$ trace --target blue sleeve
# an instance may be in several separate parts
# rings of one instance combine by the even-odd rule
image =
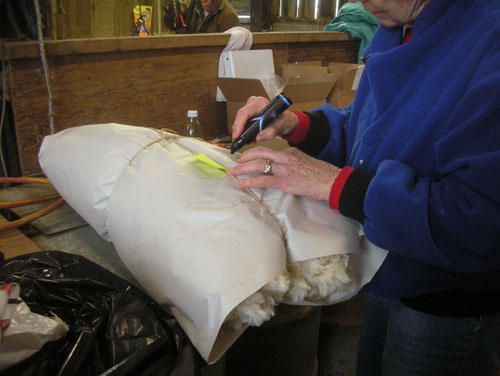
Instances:
[[[345,135],[346,125],[349,119],[351,111],[351,106],[340,109],[334,108],[331,104],[327,103],[318,107],[313,111],[321,111],[326,115],[330,129],[329,139],[327,144],[315,157],[335,165],[338,167],[343,167],[346,162],[346,146]]]
[[[485,59],[470,81],[467,92],[452,109],[447,119],[441,119],[438,125],[442,130],[442,136],[433,146],[435,157],[435,172],[423,176],[409,164],[394,160],[387,160],[380,163],[367,191],[364,207],[366,216],[364,227],[367,237],[379,246],[426,264],[461,273],[480,273],[492,271],[500,267],[500,75],[497,59]]]

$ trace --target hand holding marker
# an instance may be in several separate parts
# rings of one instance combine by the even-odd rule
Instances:
[[[284,93],[280,93],[255,117],[249,120],[245,126],[244,132],[231,144],[231,155],[245,145],[254,141],[258,133],[259,133],[268,126],[284,112],[293,103]]]

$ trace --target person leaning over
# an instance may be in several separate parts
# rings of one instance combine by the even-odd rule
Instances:
[[[362,0],[365,9],[379,19],[381,24],[364,52],[366,64],[354,101],[347,108],[337,109],[327,103],[310,112],[287,111],[258,135],[257,140],[269,140],[280,134],[294,147],[281,151],[260,147],[247,150],[240,157],[239,164],[228,172],[232,175],[250,175],[237,179],[240,187],[273,188],[312,199],[327,201],[332,209],[360,222],[368,240],[389,252],[374,278],[365,286],[367,300],[358,353],[357,376],[456,375],[496,375],[500,369],[500,172],[500,0]],[[266,105],[268,99],[251,97],[237,114],[233,127],[233,139],[241,135],[245,122]]]
[[[239,25],[239,21],[237,13],[230,3],[226,0],[192,0],[188,2],[186,11],[180,14],[181,8],[180,2],[176,0],[172,0],[166,10],[166,14],[164,20],[166,26],[177,33],[187,33],[191,34],[198,33],[216,33],[223,32],[231,28]]]

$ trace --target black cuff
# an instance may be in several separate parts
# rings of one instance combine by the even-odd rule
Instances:
[[[362,169],[355,169],[349,176],[343,187],[339,200],[339,212],[343,215],[354,219],[361,223],[362,223],[366,217],[364,211],[364,200],[369,184],[375,175],[376,174],[370,171]]]
[[[317,111],[313,112],[304,112],[309,117],[310,121],[309,130],[304,140],[299,144],[290,144],[291,146],[296,147],[300,150],[310,155],[316,155],[320,153],[328,143],[330,136],[330,126],[327,117],[323,111]]]

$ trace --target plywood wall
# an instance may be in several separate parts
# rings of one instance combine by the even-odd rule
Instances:
[[[99,38],[131,36],[134,29],[134,24],[133,9],[139,4],[139,0],[50,0],[50,7],[48,17],[52,17],[49,23],[47,19],[46,26],[50,25],[45,31],[45,37],[49,39],[68,39]],[[152,33],[157,34],[167,31],[163,25],[164,8],[169,0],[141,0],[141,5],[153,6],[152,23]],[[158,12],[160,12],[160,19],[158,19]]]
[[[134,29],[133,9],[139,4],[139,0],[42,0],[45,27],[44,36],[48,39],[67,39],[100,38],[131,36]],[[275,22],[284,23],[298,21],[314,21],[315,0],[260,0],[260,5],[266,10],[266,14],[262,14],[261,19],[271,19]],[[171,0],[140,0],[141,5],[153,6],[152,23],[152,34],[166,34],[170,33],[163,23],[164,9]],[[335,0],[319,0],[318,17],[330,21],[334,15]],[[250,15],[250,0],[232,0],[231,2],[237,11]],[[346,0],[340,0],[338,5],[343,4]],[[282,19],[278,18],[280,11],[280,4]],[[289,30],[294,30],[292,26]]]
[[[46,44],[54,118],[55,131],[79,125],[114,122],[118,123],[159,128],[169,128],[179,133],[183,133],[187,109],[198,109],[205,136],[209,139],[227,133],[226,104],[216,101],[216,79],[218,74],[219,56],[229,39],[228,35],[218,34],[193,35],[140,38],[116,38],[93,40],[54,41]],[[40,172],[37,155],[43,137],[49,133],[48,102],[48,93],[36,42],[4,44],[3,54],[8,63],[12,105],[19,153],[19,162],[23,176]],[[253,49],[272,49],[276,69],[286,63],[314,60],[321,60],[325,66],[331,61],[355,62],[360,41],[351,39],[347,33],[330,32],[326,33],[253,33]]]

